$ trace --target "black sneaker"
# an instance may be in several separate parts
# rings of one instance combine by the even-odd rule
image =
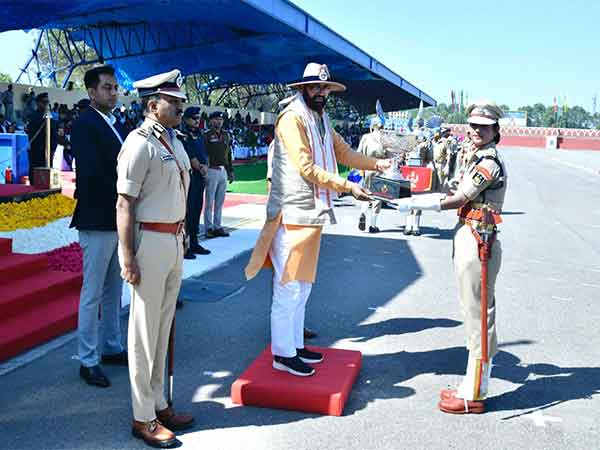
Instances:
[[[370,226],[369,229],[369,233],[376,234],[374,233],[379,233],[380,231],[380,229],[378,227],[374,226]]]
[[[311,351],[305,348],[301,349],[297,349],[297,356],[305,363],[319,363],[323,361],[323,356],[322,354],[317,352]]]
[[[209,239],[217,237],[213,229],[209,229],[205,231],[205,237]]]
[[[360,213],[359,222],[358,227],[360,231],[364,231],[366,228],[366,218],[365,214]]]
[[[192,260],[196,259],[196,255],[190,250],[192,249],[187,249],[184,255],[184,259],[188,260]]]
[[[305,377],[311,376],[315,373],[314,369],[303,362],[299,356],[292,357],[288,357],[274,356],[273,363],[273,368],[279,370],[288,372],[293,375]]]

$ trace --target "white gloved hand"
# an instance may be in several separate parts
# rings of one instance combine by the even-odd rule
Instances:
[[[436,193],[434,194],[430,194],[418,195],[410,198],[412,201],[412,209],[429,210],[439,212],[441,211],[441,199],[446,196]]]

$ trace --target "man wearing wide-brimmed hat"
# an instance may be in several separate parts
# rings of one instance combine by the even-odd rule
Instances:
[[[267,219],[246,270],[247,279],[252,279],[265,264],[274,268],[271,319],[273,368],[299,376],[311,376],[315,370],[306,363],[317,363],[323,360],[322,354],[305,349],[303,335],[305,307],[315,279],[323,225],[336,223],[332,202],[340,191],[351,193],[357,200],[369,200],[369,191],[341,177],[337,171],[337,163],[363,170],[386,170],[390,165],[389,160],[380,160],[354,152],[332,127],[327,114],[324,110],[328,94],[346,90],[343,84],[333,81],[326,65],[309,62],[301,80],[287,85],[297,90],[294,96],[283,101],[285,108],[279,115],[275,124],[275,139],[272,161],[271,189],[267,206]]]

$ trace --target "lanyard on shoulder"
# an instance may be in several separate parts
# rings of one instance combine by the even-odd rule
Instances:
[[[185,184],[184,180],[183,171],[179,162],[172,149],[165,139],[161,136],[159,136],[158,139],[161,143],[167,150],[173,158],[177,166],[179,171],[181,185],[185,193]]]

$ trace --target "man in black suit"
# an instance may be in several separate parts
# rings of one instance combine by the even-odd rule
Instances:
[[[71,225],[79,230],[79,241],[83,251],[83,285],[81,290],[78,323],[78,352],[81,365],[79,374],[88,384],[103,387],[110,387],[110,382],[100,367],[100,362],[127,366],[127,354],[122,342],[119,316],[122,285],[117,250],[118,238],[116,228],[116,204],[117,158],[126,135],[117,129],[118,125],[112,113],[118,98],[118,87],[113,66],[104,65],[86,71],[84,81],[90,100],[90,106],[73,125],[71,137],[72,151],[76,161],[76,184],[75,197],[77,201]],[[101,334],[103,342],[98,342]]]

